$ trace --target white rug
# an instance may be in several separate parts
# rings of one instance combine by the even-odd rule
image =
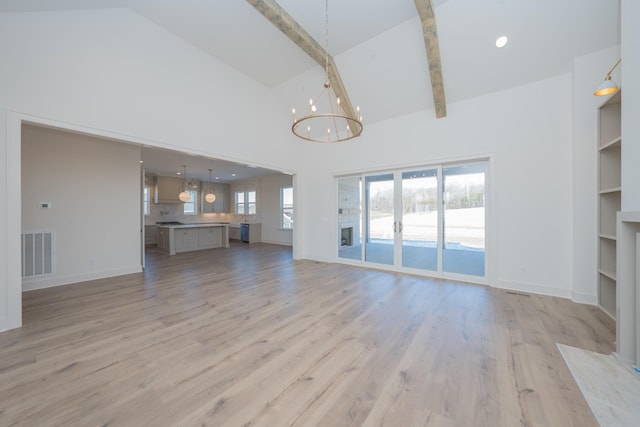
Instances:
[[[556,344],[597,420],[601,427],[636,427],[640,426],[640,374],[631,367],[623,364],[611,355],[606,355],[560,344]]]

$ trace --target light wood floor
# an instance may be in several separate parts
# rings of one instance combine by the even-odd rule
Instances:
[[[168,256],[150,250],[146,273],[24,293],[24,328],[0,334],[0,425],[50,426],[291,426],[595,426],[596,422],[554,343],[560,343],[604,353],[613,352],[614,323],[597,309],[558,298],[516,295],[480,286],[453,283],[334,264],[291,260],[291,249],[267,244],[233,244],[231,248]]]

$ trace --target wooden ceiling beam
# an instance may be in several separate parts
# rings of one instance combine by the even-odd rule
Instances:
[[[301,27],[299,23],[292,17],[274,0],[246,0],[251,5],[284,34],[306,53],[324,69],[325,69],[327,54],[326,50]],[[337,67],[333,58],[329,54],[328,59],[328,74],[329,82],[336,97],[340,98],[342,107],[347,115],[354,118],[358,118],[339,74]]]
[[[436,116],[438,118],[446,117],[446,105],[442,72],[439,44],[433,5],[431,0],[414,0],[422,25],[427,58],[428,63]]]

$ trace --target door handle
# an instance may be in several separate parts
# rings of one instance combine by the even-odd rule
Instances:
[[[404,230],[403,229],[402,221],[399,221],[399,231],[400,233]]]
[[[394,221],[393,226],[393,230],[395,234],[397,231],[397,222]]]

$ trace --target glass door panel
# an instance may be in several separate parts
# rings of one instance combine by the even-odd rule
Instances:
[[[394,265],[394,241],[395,235],[394,226],[398,226],[394,218],[394,174],[382,174],[384,175],[369,176],[365,177],[365,204],[366,202],[365,214],[366,218],[365,261],[374,263]]]
[[[338,256],[342,258],[358,260],[362,260],[362,228],[361,224],[362,204],[362,182],[360,177],[347,177],[338,179]]]
[[[425,170],[402,172],[402,217],[401,221],[402,249],[402,266],[407,267],[434,271],[438,271],[438,231],[439,227],[438,220],[438,169],[427,169]]]
[[[444,208],[443,219],[444,224],[442,258],[442,271],[447,272],[477,276],[485,276],[485,185],[486,163],[443,167],[443,204]]]

